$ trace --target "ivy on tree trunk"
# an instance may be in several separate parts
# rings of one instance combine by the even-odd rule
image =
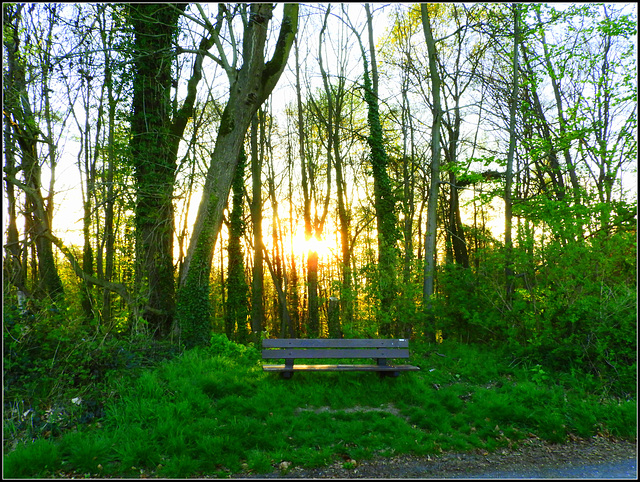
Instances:
[[[248,307],[248,289],[244,269],[244,259],[242,250],[241,239],[245,231],[243,216],[244,177],[246,162],[246,156],[243,149],[240,154],[237,170],[232,184],[232,205],[229,218],[228,267],[227,284],[228,288],[225,315],[225,331],[228,338],[243,343],[248,341],[247,319],[249,314]]]
[[[135,34],[134,49],[133,112],[131,120],[131,139],[130,144],[136,184],[135,226],[136,230],[136,290],[141,296],[141,303],[151,308],[143,314],[152,331],[158,336],[165,336],[170,331],[175,309],[175,287],[173,257],[174,216],[173,191],[177,164],[172,148],[171,96],[173,52],[171,48],[176,31],[180,10],[186,7],[182,4],[176,8],[170,4],[131,4],[131,21]]]
[[[210,337],[210,322],[209,281],[214,245],[222,223],[222,214],[227,201],[247,129],[257,110],[271,93],[284,69],[298,27],[298,4],[284,4],[284,16],[272,58],[266,63],[264,57],[269,23],[275,6],[270,4],[250,4],[249,16],[252,20],[245,24],[242,43],[243,65],[239,68],[226,62],[226,56],[221,55],[220,61],[228,76],[230,84],[229,97],[222,116],[214,149],[192,235],[180,278],[177,313],[182,342],[188,347],[207,344]],[[223,17],[227,14],[225,5],[218,6]]]
[[[365,99],[368,109],[368,121],[370,133],[367,139],[370,150],[370,159],[374,181],[374,201],[378,231],[378,265],[380,308],[378,312],[379,329],[381,334],[387,336],[393,334],[396,329],[396,323],[395,304],[397,296],[397,273],[398,253],[397,242],[399,235],[397,228],[398,221],[395,211],[395,200],[392,190],[391,183],[387,170],[388,159],[385,149],[379,110],[377,80],[377,70],[375,58],[375,50],[373,45],[371,15],[366,3],[369,30],[372,80],[369,74],[369,68],[366,55],[363,51],[364,71],[364,85]]]

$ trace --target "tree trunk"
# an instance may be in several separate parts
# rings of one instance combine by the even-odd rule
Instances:
[[[514,15],[514,32],[512,73],[513,77],[511,94],[510,99],[510,109],[509,132],[510,136],[506,170],[505,189],[504,197],[505,203],[505,266],[506,302],[509,309],[511,308],[514,289],[514,281],[512,245],[512,195],[513,167],[516,139],[516,117],[518,93],[518,74],[519,68],[518,55],[520,39],[520,7],[516,4],[512,4]]]
[[[5,245],[5,250],[6,256],[3,265],[4,273],[3,277],[4,281],[16,287],[24,293],[28,292],[25,282],[25,273],[22,266],[19,233],[17,226],[17,207],[14,186],[9,180],[5,180],[5,184],[7,199],[7,208],[8,214],[7,241]],[[15,177],[17,173],[14,151],[15,147],[14,138],[11,133],[12,128],[9,117],[4,116],[4,141],[5,163],[4,172],[10,176]],[[5,107],[7,101],[5,96]]]
[[[54,300],[58,299],[65,293],[57,270],[52,243],[47,234],[51,233],[51,215],[53,191],[48,199],[48,208],[42,194],[41,169],[38,157],[37,143],[41,140],[38,127],[27,97],[25,67],[20,59],[19,48],[20,37],[19,32],[22,6],[5,4],[3,8],[4,27],[12,30],[12,34],[4,43],[7,54],[7,69],[4,86],[5,98],[5,116],[9,118],[15,140],[20,150],[21,165],[24,176],[24,183],[20,183],[15,177],[6,176],[7,181],[22,188],[27,198],[25,218],[36,247],[38,279],[35,290]]]
[[[116,101],[114,97],[114,91],[112,83],[111,66],[108,57],[105,66],[105,85],[107,89],[108,109],[108,129],[107,170],[105,180],[106,189],[105,194],[104,233],[104,280],[108,282],[112,280],[114,269],[114,250],[115,240],[114,217],[114,173],[116,160],[114,144],[115,142],[115,129]],[[104,289],[102,303],[102,322],[108,327],[112,327],[112,302],[111,291]]]
[[[428,9],[426,4],[421,4],[422,21],[429,57],[429,66],[433,99],[433,117],[431,146],[432,150],[430,187],[427,210],[427,225],[425,235],[425,253],[423,295],[423,307],[429,313],[432,308],[432,299],[434,292],[434,284],[436,265],[435,252],[436,244],[437,210],[439,186],[441,149],[440,142],[440,132],[442,120],[442,111],[440,97],[441,82],[437,66],[437,55],[435,42],[432,35]]]
[[[75,118],[80,136],[80,143],[81,147],[77,163],[81,179],[84,173],[84,184],[81,184],[81,191],[83,202],[83,254],[82,261],[83,271],[89,276],[94,276],[96,269],[94,258],[94,251],[92,243],[92,232],[94,205],[97,205],[96,190],[96,171],[95,167],[99,151],[100,136],[102,124],[104,83],[99,99],[97,118],[95,125],[95,136],[92,141],[92,125],[90,118],[92,90],[91,79],[89,74],[90,70],[86,56],[82,55],[79,60],[82,69],[87,73],[80,88],[82,101],[84,109],[84,124],[83,126],[73,110],[72,114]],[[80,298],[86,324],[92,323],[94,317],[94,286],[88,283],[83,283],[80,288]],[[95,149],[93,153],[91,147],[93,143]]]
[[[378,313],[378,322],[380,334],[387,337],[396,331],[396,312],[397,282],[396,278],[398,254],[397,249],[397,218],[394,210],[395,202],[387,169],[388,160],[384,145],[383,135],[379,112],[378,85],[378,76],[373,33],[372,19],[369,4],[365,4],[369,37],[369,52],[371,64],[371,78],[369,74],[369,68],[366,54],[363,48],[365,100],[368,108],[368,121],[370,133],[367,139],[370,150],[370,158],[374,180],[374,199],[378,232],[378,266],[380,306]]]
[[[318,52],[319,56],[319,64],[328,105],[327,129],[328,133],[327,140],[330,147],[329,156],[333,158],[336,174],[336,183],[338,207],[338,215],[342,257],[341,261],[342,283],[340,294],[340,308],[343,324],[352,325],[353,321],[353,295],[351,261],[350,230],[350,215],[347,210],[346,191],[343,169],[343,163],[340,146],[340,133],[342,118],[342,109],[346,92],[345,87],[346,76],[343,68],[340,72],[338,78],[338,84],[333,90],[328,80],[328,76],[323,65],[322,51],[323,37],[326,27],[331,5],[328,5],[323,26],[320,35]]]
[[[305,228],[304,232],[306,241],[309,241],[313,235],[313,228],[311,216],[311,196],[308,175],[307,159],[305,143],[306,138],[301,91],[299,55],[298,44],[296,38],[295,45],[296,71],[296,91],[298,107],[298,125],[299,149],[301,164],[301,170],[303,193],[303,213]],[[307,327],[308,333],[311,337],[316,338],[319,336],[319,321],[317,283],[317,270],[318,258],[317,253],[310,251],[307,254],[307,277],[308,323]]]
[[[459,189],[457,185],[457,178],[454,171],[449,169],[449,186],[450,192],[449,213],[449,217],[448,221],[454,258],[457,264],[465,268],[469,268],[469,258],[466,239],[461,219],[459,200]],[[449,134],[449,142],[445,150],[449,164],[456,165],[458,161],[457,153],[461,122],[462,122],[459,109],[459,98],[456,98],[455,103],[453,125],[447,125],[447,129]]]
[[[157,337],[165,335],[171,330],[176,304],[173,259],[173,244],[174,224],[173,195],[178,147],[188,120],[192,116],[198,84],[201,79],[203,59],[214,43],[217,32],[212,26],[208,35],[201,39],[194,61],[192,74],[187,84],[187,95],[182,106],[171,120],[173,107],[170,96],[172,84],[171,71],[174,53],[171,48],[179,16],[187,4],[135,4],[130,7],[132,11],[132,22],[135,32],[136,72],[134,78],[134,113],[132,119],[132,135],[131,147],[137,188],[136,211],[137,288],[143,290],[141,294],[142,304],[147,306],[143,313]]]
[[[415,177],[413,164],[415,159],[414,152],[414,144],[413,139],[414,131],[412,123],[410,104],[407,97],[408,81],[408,76],[403,78],[402,99],[402,110],[403,160],[402,166],[403,170],[403,235],[404,239],[403,284],[407,287],[411,282],[411,268],[414,257],[413,240],[413,220],[415,213],[415,199],[414,195],[415,183]]]
[[[300,318],[299,307],[300,299],[298,285],[299,280],[297,271],[296,256],[294,246],[294,216],[293,187],[293,180],[294,158],[290,149],[287,149],[289,180],[289,222],[290,244],[290,268],[289,291],[288,289],[289,297],[288,304],[291,323],[288,335],[291,338],[297,338],[300,328]]]
[[[221,226],[223,209],[226,205],[240,150],[242,149],[245,135],[252,118],[259,107],[271,93],[284,69],[293,40],[297,31],[298,4],[286,4],[279,36],[272,59],[265,63],[264,56],[268,26],[274,6],[269,4],[251,4],[249,14],[252,20],[246,24],[243,35],[243,65],[239,70],[234,66],[224,65],[230,80],[230,95],[222,116],[215,146],[205,183],[202,197],[180,280],[180,290],[178,311],[182,340],[187,347],[206,344],[210,336],[209,281],[214,245]]]
[[[3,280],[14,286],[25,294],[29,292],[26,285],[26,273],[22,261],[22,255],[20,245],[19,232],[17,226],[17,214],[18,210],[14,186],[10,179],[17,176],[19,169],[16,164],[15,154],[17,148],[14,130],[13,121],[9,113],[17,110],[19,103],[19,94],[16,88],[16,69],[19,68],[18,61],[18,33],[20,13],[23,6],[11,6],[3,3],[3,22],[7,30],[5,34],[9,38],[8,33],[11,32],[11,41],[5,40],[4,44],[8,54],[6,59],[8,69],[4,78],[4,99],[3,126],[5,164],[4,171],[7,176],[5,180],[8,216],[7,241],[5,245],[6,256],[3,265]]]
[[[247,321],[249,312],[247,308],[248,296],[248,288],[245,277],[244,264],[244,256],[242,250],[241,239],[244,235],[243,206],[244,184],[244,175],[246,163],[246,156],[243,149],[240,154],[240,158],[232,187],[232,204],[229,216],[229,231],[228,254],[227,297],[225,315],[225,329],[227,336],[230,340],[235,340],[240,343],[246,343],[248,339]]]
[[[174,141],[171,120],[171,97],[173,52],[171,46],[176,32],[179,15],[186,5],[154,4],[131,4],[131,20],[135,35],[134,49],[133,114],[131,121],[131,139],[130,143],[136,183],[135,225],[136,229],[136,291],[153,311],[145,312],[144,317],[155,336],[161,337],[169,334],[175,310],[175,288],[173,258],[174,215],[173,192],[177,162],[172,148]]]
[[[273,257],[274,266],[272,275],[274,284],[277,291],[276,299],[274,301],[275,310],[274,311],[276,319],[280,322],[279,336],[284,339],[291,330],[291,321],[287,304],[287,288],[286,278],[284,270],[281,228],[279,215],[278,211],[279,207],[276,190],[275,179],[275,173],[273,165],[274,159],[271,141],[266,143],[269,149],[269,155],[267,156],[270,161],[268,165],[268,169],[269,173],[267,179],[269,196],[271,200],[272,208],[272,235]],[[261,124],[262,139],[271,139],[272,134],[271,130],[272,124],[272,120],[270,120],[269,128],[269,134],[265,133],[265,123]]]
[[[253,229],[254,249],[254,263],[253,267],[251,304],[252,308],[251,320],[252,338],[255,344],[259,341],[263,328],[264,309],[263,296],[264,275],[262,241],[262,190],[261,180],[262,156],[258,150],[258,127],[259,117],[257,112],[251,122],[251,132],[250,137],[251,155],[252,191],[251,216]]]

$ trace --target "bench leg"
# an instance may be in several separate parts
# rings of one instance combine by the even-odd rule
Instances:
[[[388,376],[392,377],[396,377],[400,375],[398,371],[382,371],[382,370],[378,372],[378,373],[381,379]],[[387,367],[387,359],[385,358],[378,358],[376,359],[378,367]]]
[[[285,359],[285,367],[291,369],[291,371],[285,371],[280,373],[282,378],[286,379],[290,379],[293,375],[293,371],[294,359]]]

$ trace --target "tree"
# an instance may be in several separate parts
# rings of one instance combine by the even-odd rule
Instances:
[[[342,257],[341,261],[342,281],[340,299],[340,310],[342,314],[342,323],[350,325],[353,323],[353,296],[351,260],[350,229],[350,215],[347,210],[347,198],[343,158],[341,150],[341,137],[340,133],[343,121],[346,95],[346,60],[345,56],[340,56],[339,71],[337,75],[337,85],[331,85],[323,63],[322,49],[326,44],[324,38],[331,6],[328,4],[324,19],[324,23],[319,35],[318,61],[322,77],[327,105],[326,125],[327,133],[327,156],[329,164],[333,164],[336,172],[337,210],[339,225]],[[336,325],[331,331],[330,337],[339,337],[339,329]]]
[[[397,331],[396,316],[398,248],[397,216],[395,212],[395,199],[388,171],[388,159],[385,147],[382,127],[380,119],[378,77],[378,73],[373,34],[373,20],[369,4],[365,4],[367,23],[369,51],[368,57],[361,36],[352,24],[348,24],[356,36],[360,46],[363,61],[364,99],[367,106],[369,131],[367,141],[370,151],[370,161],[374,184],[374,199],[378,236],[378,286],[379,306],[377,313],[379,332],[386,337]]]
[[[115,28],[107,28],[107,22],[106,7],[101,5],[99,9],[100,34],[101,46],[105,54],[104,65],[104,86],[107,98],[107,126],[106,173],[103,169],[104,201],[104,264],[103,277],[106,282],[111,282],[115,274],[115,246],[116,242],[115,211],[115,177],[117,168],[116,121],[117,107],[121,100],[124,82],[115,82],[113,60],[111,50],[116,42]],[[104,287],[102,299],[102,322],[107,326],[112,327],[112,292]],[[118,11],[112,13],[113,20],[118,19]]]
[[[560,137],[564,139],[568,136],[565,110],[563,101],[559,76],[556,72],[552,61],[549,47],[546,40],[544,29],[540,29],[541,33],[540,40],[542,44],[544,53],[544,59],[553,90],[559,124]],[[579,203],[581,196],[581,191],[574,162],[572,156],[569,142],[565,142],[564,148],[562,150],[564,154],[566,166],[569,174],[573,191],[574,202]],[[539,24],[542,25],[542,20],[539,6],[535,6],[534,10]]]
[[[306,143],[304,110],[301,91],[300,66],[298,40],[294,40],[295,53],[296,91],[299,149],[303,202],[304,233],[306,242],[313,237],[313,229],[311,213],[312,198],[312,194],[310,190],[308,159]],[[319,319],[317,293],[317,253],[310,251],[307,257],[307,293],[309,318],[307,330],[313,336],[318,336],[319,332]]]
[[[280,217],[278,211],[279,207],[278,196],[276,189],[276,179],[274,154],[272,141],[274,120],[272,115],[264,116],[261,125],[261,137],[266,140],[262,145],[266,147],[268,154],[268,165],[267,186],[272,208],[272,220],[271,224],[272,232],[273,262],[271,262],[271,257],[266,257],[276,294],[274,302],[274,320],[279,320],[279,332],[281,337],[292,336],[293,328],[287,304],[287,294],[288,286],[283,253],[284,249]]]
[[[144,314],[152,332],[164,337],[171,328],[175,307],[175,290],[173,258],[174,211],[173,204],[173,192],[176,168],[176,158],[173,147],[175,141],[171,116],[171,105],[172,67],[174,52],[172,48],[180,13],[187,5],[155,4],[130,4],[131,22],[135,35],[133,50],[135,70],[133,85],[133,112],[131,120],[131,138],[130,145],[136,180],[136,208],[135,215],[136,237],[136,291],[149,308]]]
[[[3,20],[7,32],[3,35],[5,48],[7,52],[7,66],[4,89],[5,95],[4,114],[7,118],[4,123],[10,123],[15,141],[9,140],[8,146],[17,146],[21,161],[21,169],[24,179],[23,183],[16,178],[16,168],[12,166],[5,180],[22,189],[26,196],[27,201],[25,213],[29,235],[34,239],[37,255],[37,276],[34,291],[55,301],[64,295],[64,289],[56,266],[52,242],[48,235],[52,232],[53,193],[54,177],[52,175],[48,197],[43,196],[42,183],[41,155],[38,144],[43,143],[47,148],[46,157],[54,169],[57,158],[50,119],[45,119],[47,126],[42,130],[32,108],[27,90],[27,77],[25,55],[20,49],[23,5],[13,5],[5,4],[3,8]],[[53,6],[46,11],[49,16],[43,26],[49,29],[43,32],[43,48],[40,58],[36,60],[41,71],[47,73],[41,77],[42,84],[38,86],[41,90],[45,104],[44,108],[45,116],[52,115],[49,102],[50,91],[48,73],[51,69],[51,46],[52,30],[56,14],[55,7]],[[7,163],[12,164],[11,153]]]
[[[512,4],[514,28],[512,63],[512,87],[510,99],[509,140],[509,148],[507,158],[504,199],[505,205],[505,262],[506,302],[508,307],[511,308],[512,299],[514,288],[512,260],[512,211],[513,207],[512,196],[513,167],[516,144],[516,114],[518,106],[518,77],[519,65],[518,54],[520,39],[520,6],[517,4]]]
[[[329,212],[331,197],[332,173],[332,145],[331,134],[325,131],[327,127],[327,105],[330,101],[322,91],[307,92],[307,103],[303,102],[301,83],[299,51],[297,41],[295,50],[296,58],[296,114],[302,193],[304,228],[304,235],[309,249],[306,254],[308,315],[307,332],[312,337],[321,336],[319,288],[319,256],[314,242],[322,239]],[[325,181],[326,187],[323,191],[320,181]]]
[[[636,54],[630,39],[637,34],[637,19],[605,3],[601,8],[598,22],[584,33],[594,36],[592,41],[586,44],[587,64],[581,63],[581,70],[590,87],[583,90],[574,107],[579,125],[583,134],[579,139],[578,152],[585,162],[589,177],[595,188],[598,202],[608,207],[597,209],[598,231],[604,236],[611,232],[616,217],[613,213],[614,193],[623,170],[631,166],[637,159],[637,70]]]
[[[226,71],[229,82],[229,97],[223,113],[194,228],[180,278],[178,316],[182,339],[187,346],[207,344],[209,339],[209,278],[214,245],[221,226],[223,209],[226,205],[231,185],[246,132],[252,118],[259,107],[270,94],[284,69],[297,30],[298,18],[298,4],[286,4],[283,8],[283,18],[278,39],[271,59],[265,63],[265,49],[269,23],[275,5],[265,4],[238,5],[244,24],[242,55],[243,65],[237,68],[238,54],[235,44],[232,63],[228,61],[217,31],[214,36],[219,56],[216,60]],[[220,3],[218,20],[225,18],[231,23],[231,13]]]
[[[463,141],[461,132],[463,117],[461,101],[466,92],[476,79],[478,65],[483,56],[485,46],[482,42],[471,45],[467,37],[470,13],[463,13],[463,9],[454,4],[449,6],[456,28],[453,40],[453,61],[450,67],[443,65],[442,72],[445,79],[444,86],[444,99],[445,109],[443,117],[443,125],[447,140],[443,145],[449,180],[449,207],[447,232],[455,261],[460,267],[469,268],[469,256],[464,228],[461,220],[460,197],[460,188],[458,184],[458,173],[466,169],[460,157],[460,149]],[[448,105],[450,98],[454,106]]]
[[[241,241],[245,231],[243,216],[244,184],[244,177],[246,162],[246,156],[243,149],[240,154],[240,158],[232,186],[232,201],[229,216],[229,225],[227,293],[225,316],[225,329],[227,337],[231,340],[235,339],[241,343],[246,343],[248,339],[247,321],[249,312],[247,307],[248,299],[248,288],[245,277],[244,262]]]
[[[258,149],[258,124],[261,110],[259,108],[251,121],[250,137],[251,159],[252,192],[251,209],[251,217],[253,229],[254,262],[252,272],[252,280],[251,303],[252,308],[251,319],[252,337],[254,342],[258,342],[263,329],[264,307],[263,299],[264,283],[263,253],[262,244],[262,213],[261,172],[263,155]]]
[[[427,213],[427,226],[425,232],[425,255],[423,297],[423,306],[428,313],[432,308],[432,299],[434,292],[436,232],[437,226],[437,208],[440,179],[440,159],[441,155],[440,132],[443,114],[441,104],[440,96],[441,82],[437,64],[437,56],[436,45],[432,35],[428,8],[427,4],[421,4],[422,21],[429,57],[429,70],[431,82],[433,101],[432,113],[433,119],[431,145],[431,177]]]
[[[18,205],[14,185],[10,178],[16,178],[19,168],[16,162],[16,143],[13,134],[15,121],[8,114],[12,109],[16,110],[19,102],[19,94],[14,87],[18,58],[19,41],[18,32],[22,6],[15,6],[3,5],[3,23],[5,27],[3,34],[3,42],[7,52],[7,68],[4,74],[4,110],[3,114],[4,164],[4,171],[8,178],[5,182],[5,186],[7,198],[8,222],[7,237],[5,248],[6,255],[3,263],[4,279],[24,293],[28,293],[26,282],[26,267],[22,262],[22,250],[20,246],[19,231],[17,225]]]

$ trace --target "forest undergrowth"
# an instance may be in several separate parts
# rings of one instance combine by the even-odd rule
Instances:
[[[553,443],[602,435],[635,440],[637,403],[634,388],[617,386],[576,369],[558,371],[532,356],[515,353],[504,346],[468,344],[447,340],[440,344],[418,339],[411,342],[412,363],[422,367],[420,372],[404,374],[397,378],[380,378],[370,373],[301,373],[288,381],[262,371],[260,353],[254,346],[232,343],[223,335],[213,335],[209,347],[177,352],[174,346],[149,342],[126,346],[113,340],[85,350],[73,349],[55,376],[43,363],[9,368],[5,382],[3,477],[188,477],[203,476],[226,477],[239,472],[260,474],[280,470],[285,473],[295,466],[311,468],[342,461],[345,468],[355,467],[360,460],[406,454],[423,455],[480,450],[512,449],[533,436]]]

